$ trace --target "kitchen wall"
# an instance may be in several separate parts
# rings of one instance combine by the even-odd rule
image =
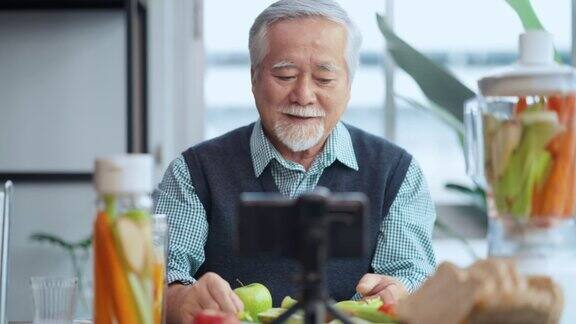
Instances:
[[[15,171],[35,171],[90,172],[95,156],[122,152],[126,149],[124,16],[121,10],[59,11],[0,11],[0,172]],[[66,253],[54,247],[29,241],[29,235],[38,231],[53,233],[69,240],[79,240],[89,235],[94,211],[95,195],[90,183],[21,183],[15,182],[14,212],[12,216],[9,271],[8,320],[32,320],[32,310],[29,277],[35,275],[72,275],[71,265]]]

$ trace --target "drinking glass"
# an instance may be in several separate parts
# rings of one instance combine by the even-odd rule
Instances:
[[[30,280],[34,306],[34,318],[33,323],[38,324],[58,324],[73,323],[74,316],[76,308],[76,295],[78,280],[76,277],[32,277]]]

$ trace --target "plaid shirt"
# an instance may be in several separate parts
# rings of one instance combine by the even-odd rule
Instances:
[[[395,277],[405,285],[409,291],[413,291],[435,270],[435,259],[431,241],[432,230],[436,214],[423,174],[417,162],[413,159],[395,199],[390,208],[388,216],[384,218],[378,238],[377,247],[372,262],[373,272]],[[188,283],[195,281],[193,276],[205,260],[204,248],[209,230],[206,213],[191,181],[188,169],[183,157],[179,156],[170,165],[154,194],[155,212],[168,215],[170,230],[170,242],[167,278],[169,283],[176,281]],[[256,122],[250,140],[251,156],[255,173],[259,177],[269,163],[274,180],[280,192],[284,195],[292,198],[314,189],[325,168],[331,165],[336,159],[355,171],[359,169],[349,132],[341,122],[337,124],[321,152],[307,171],[298,163],[284,159],[265,136],[260,122]],[[359,295],[351,297],[357,299]]]

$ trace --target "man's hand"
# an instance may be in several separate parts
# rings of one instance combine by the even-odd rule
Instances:
[[[228,282],[215,273],[207,273],[191,285],[172,285],[168,288],[167,301],[169,323],[191,323],[195,315],[202,310],[210,309],[217,310],[236,315],[243,310],[244,306],[241,300],[232,290]]]
[[[380,297],[384,304],[394,304],[408,293],[405,286],[395,278],[388,276],[369,273],[362,277],[355,290],[362,295],[364,300],[377,297]]]

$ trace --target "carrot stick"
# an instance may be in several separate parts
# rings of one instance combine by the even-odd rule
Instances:
[[[547,105],[549,109],[554,111],[558,114],[559,120],[560,118],[561,117],[566,117],[566,115],[564,112],[564,102],[562,98],[558,96],[549,96],[547,101]],[[560,120],[561,123],[565,121],[566,120]]]
[[[567,123],[567,117],[568,119],[567,110],[563,108],[564,103],[561,97],[557,96],[550,96],[547,101],[549,109],[555,111],[558,116],[559,124],[565,126]],[[554,157],[561,151],[562,147],[561,143],[562,141],[562,136],[558,136],[552,140],[548,146],[548,150]]]
[[[568,190],[566,196],[566,200],[564,205],[563,216],[567,217],[571,217],[573,215],[576,205],[576,151],[575,153],[576,147],[572,146],[573,147],[567,148],[572,154],[572,158],[571,162],[568,166],[568,177],[566,180],[568,183]],[[568,131],[573,134],[576,133],[576,113],[574,112],[576,108],[576,97],[572,95],[567,97],[565,101],[565,105],[564,109],[571,112],[570,117],[567,121],[568,125]],[[576,138],[574,144],[572,145],[576,145]]]
[[[102,255],[104,262],[100,263],[101,268],[97,270],[108,270],[111,285],[110,290],[116,319],[119,323],[126,324],[138,324],[139,320],[137,310],[126,275],[122,266],[118,251],[116,251],[113,240],[110,221],[105,213],[101,213],[97,216],[95,229],[96,231],[95,236],[97,244],[102,247]]]
[[[156,260],[154,263],[154,281],[153,279],[154,285],[154,323],[160,324],[161,323],[163,308],[164,285],[165,271],[165,266],[163,261]]]
[[[574,117],[574,98],[568,97],[560,107],[560,119],[564,121],[563,125],[567,128],[565,132],[559,136],[558,140],[560,149],[553,153],[554,159],[551,172],[543,189],[544,201],[543,209],[540,216],[560,216],[565,214],[565,205],[568,204],[572,205],[573,198],[569,196],[570,187],[574,181],[574,175],[571,171],[574,165],[576,140],[576,130],[573,125]]]
[[[519,114],[523,112],[528,106],[527,102],[525,97],[520,97],[518,100],[518,101],[515,108],[516,114]]]
[[[95,279],[94,322],[98,324],[112,324],[112,312],[110,302],[111,300],[109,282],[106,282],[104,275],[104,271],[103,262],[105,261],[102,253],[102,249],[98,240],[94,240],[94,273]]]
[[[572,162],[572,165],[568,166],[569,170],[568,171],[568,178],[565,180],[568,181],[568,188],[567,193],[565,198],[566,200],[564,204],[564,209],[562,215],[566,217],[569,217],[573,215],[576,201],[576,199],[573,198],[576,193],[576,182],[574,178],[576,174],[576,164]]]

